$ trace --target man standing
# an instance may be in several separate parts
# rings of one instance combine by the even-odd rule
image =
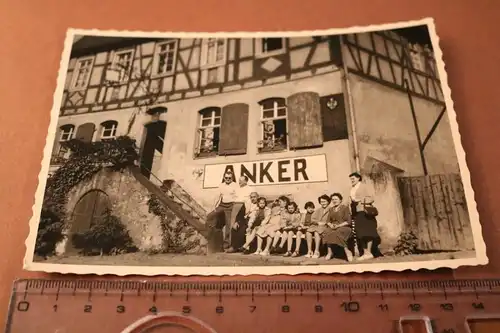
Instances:
[[[231,253],[235,252],[245,243],[246,221],[246,216],[251,211],[252,203],[251,194],[254,192],[252,187],[248,185],[248,177],[244,176],[241,176],[238,181],[240,187],[237,189],[235,201],[233,205],[231,216],[231,228],[230,241],[231,247],[225,252]]]
[[[232,214],[234,204],[237,199],[237,192],[239,188],[238,184],[233,181],[233,173],[225,173],[223,181],[219,187],[219,195],[217,200],[216,207],[207,217],[207,224],[210,229],[220,229],[224,228],[223,239],[225,248],[230,247],[231,227],[233,219]]]

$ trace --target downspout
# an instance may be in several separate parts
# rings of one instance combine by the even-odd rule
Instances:
[[[347,65],[344,59],[344,46],[343,35],[339,36],[340,44],[341,57],[344,74],[343,77],[347,98],[343,98],[346,100],[349,112],[350,122],[352,134],[353,147],[354,153],[355,171],[360,172],[360,159],[359,154],[358,139],[357,135],[355,114],[354,109],[354,105],[349,79],[348,77],[349,73]]]

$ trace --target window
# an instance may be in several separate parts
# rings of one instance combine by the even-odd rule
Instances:
[[[176,53],[176,49],[177,41],[173,40],[157,44],[156,49],[153,70],[153,76],[158,76],[170,74],[174,73],[175,67]]]
[[[283,53],[285,50],[285,38],[261,38],[256,40],[256,51],[257,55],[263,56],[267,56],[279,54]]]
[[[217,83],[218,81],[218,68],[211,68],[207,70],[207,84]]]
[[[111,139],[115,138],[118,124],[116,121],[106,121],[101,124],[101,134],[100,136],[101,140],[106,139]]]
[[[116,52],[113,61],[113,68],[117,73],[117,82],[127,82],[129,78],[132,67],[133,61],[133,54],[134,54],[133,50],[128,50],[126,51],[122,51]]]
[[[204,51],[204,58],[203,64],[208,67],[214,66],[218,66],[224,64],[226,56],[226,39],[218,38],[210,38],[205,40]]]
[[[287,108],[284,98],[270,98],[260,102],[261,110],[261,116],[262,132],[261,141],[259,141],[258,146],[260,152],[276,151],[287,150]]]
[[[263,38],[261,42],[262,44],[262,52],[264,53],[268,53],[276,51],[283,49],[284,45],[283,44],[283,38]]]
[[[216,155],[219,150],[220,129],[221,123],[221,109],[217,107],[210,107],[204,109],[200,111],[200,121],[198,131],[199,138],[198,143],[198,156],[207,156]]]
[[[93,64],[94,58],[85,58],[83,59],[78,59],[75,69],[73,73],[73,81],[71,86],[73,90],[85,89],[89,82]]]
[[[70,124],[68,124],[60,127],[60,134],[58,140],[59,145],[58,146],[57,150],[53,152],[54,164],[56,161],[54,160],[59,160],[67,158],[69,154],[69,149],[62,143],[69,141],[74,138],[75,132],[75,126]]]

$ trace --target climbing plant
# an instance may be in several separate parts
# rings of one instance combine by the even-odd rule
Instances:
[[[418,237],[411,231],[401,233],[399,237],[396,245],[394,248],[394,254],[400,256],[408,255],[413,254],[419,254],[418,245]]]
[[[195,229],[183,220],[178,219],[173,212],[167,209],[155,195],[151,195],[148,201],[149,211],[160,218],[161,222],[163,242],[163,247],[161,252],[168,253],[185,253],[200,247],[200,240]]]
[[[55,246],[61,239],[64,230],[66,218],[65,206],[67,202],[67,196],[73,187],[82,182],[89,179],[103,168],[108,167],[118,171],[129,165],[133,165],[138,158],[137,148],[134,140],[127,136],[122,136],[115,139],[88,143],[75,139],[62,143],[71,150],[71,155],[67,160],[47,181],[44,197],[42,214],[38,232],[39,235],[52,235],[50,236],[38,237],[34,252],[42,256],[50,254],[54,252]],[[53,233],[59,233],[61,236],[54,236]]]
[[[138,251],[137,250],[127,229],[120,220],[109,211],[104,219],[100,220],[93,224],[91,226],[88,230],[82,232],[76,233],[72,235],[72,242],[75,248],[80,250],[83,255],[91,255],[95,254],[106,255],[113,255]]]

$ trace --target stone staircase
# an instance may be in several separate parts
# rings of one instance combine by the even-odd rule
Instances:
[[[218,252],[222,252],[222,231],[208,228],[206,225],[207,211],[200,205],[179,185],[175,181],[171,180],[164,181],[161,186],[154,184],[149,178],[145,177],[141,171],[140,167],[134,166],[129,167],[132,174],[141,184],[147,188],[149,192],[157,197],[163,205],[178,217],[186,222],[202,235],[207,241],[207,252],[211,253]]]

